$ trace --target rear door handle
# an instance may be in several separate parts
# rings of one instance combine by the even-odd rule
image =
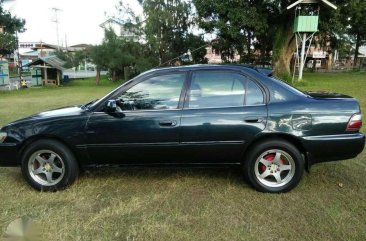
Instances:
[[[159,125],[162,126],[175,126],[177,125],[177,121],[175,120],[161,120],[163,121],[159,121]]]
[[[263,122],[264,119],[260,117],[250,117],[243,119],[246,121],[244,122],[251,123],[259,123]]]

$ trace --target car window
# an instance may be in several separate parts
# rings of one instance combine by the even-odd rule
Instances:
[[[306,94],[296,88],[281,80],[274,77],[270,78],[274,81],[270,82],[269,83],[268,81],[267,86],[270,90],[270,102],[274,103],[293,100],[292,99],[297,95],[306,96]]]
[[[230,72],[213,72],[203,71],[193,73],[189,93],[189,102],[186,107],[193,108],[207,108],[230,107],[235,107],[247,105],[263,104],[263,94],[257,85],[242,75]]]
[[[247,80],[247,85],[246,100],[245,104],[248,105],[256,105],[263,104],[264,102],[264,97],[262,92],[258,85],[253,82],[254,81]]]
[[[152,77],[137,84],[126,91],[122,95],[117,98],[117,106],[123,110],[149,110],[172,109],[176,109],[178,106],[180,96],[185,77],[185,73],[180,73],[178,74],[174,74],[164,75]]]

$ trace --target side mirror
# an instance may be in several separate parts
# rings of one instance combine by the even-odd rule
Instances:
[[[112,100],[108,100],[107,105],[107,112],[110,113],[115,113],[117,109],[117,107],[116,100],[110,99]]]

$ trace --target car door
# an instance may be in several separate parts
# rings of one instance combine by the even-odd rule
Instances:
[[[186,79],[186,72],[177,72],[149,77],[139,82],[126,90],[122,90],[113,97],[117,105],[117,113],[110,113],[103,111],[93,113],[89,118],[86,129],[87,137],[87,148],[90,158],[94,163],[105,164],[147,164],[160,163],[172,160],[173,154],[178,147],[179,139],[178,140],[181,113],[180,100]]]
[[[264,91],[257,83],[241,73],[229,71],[194,71],[188,85],[190,86],[186,96],[181,120],[180,141],[182,148],[184,148],[182,158],[191,162],[200,163],[235,163],[240,162],[245,144],[249,142],[253,137],[265,128],[267,116],[267,108],[265,104]]]

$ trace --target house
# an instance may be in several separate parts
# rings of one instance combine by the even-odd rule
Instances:
[[[86,50],[88,48],[92,47],[92,45],[86,44],[76,44],[78,45],[74,45],[66,47],[68,53],[69,52],[73,52]]]
[[[113,18],[109,18],[99,26],[104,29],[112,29],[116,35],[120,37],[121,38],[128,39],[134,41],[139,41],[139,36],[137,32],[136,25],[136,24],[129,22],[123,22],[117,19]]]
[[[206,47],[206,53],[205,58],[207,58],[208,63],[211,64],[217,64],[222,63],[224,62],[221,57],[221,52],[218,50],[213,48],[212,44],[211,44]],[[240,55],[235,51],[236,52],[233,59],[230,60],[233,62],[239,62],[240,60]]]
[[[55,55],[55,52],[58,50],[65,50],[65,48],[57,45],[49,44],[42,42],[38,43],[36,43],[32,49],[32,50],[37,51],[39,57],[45,57]]]

